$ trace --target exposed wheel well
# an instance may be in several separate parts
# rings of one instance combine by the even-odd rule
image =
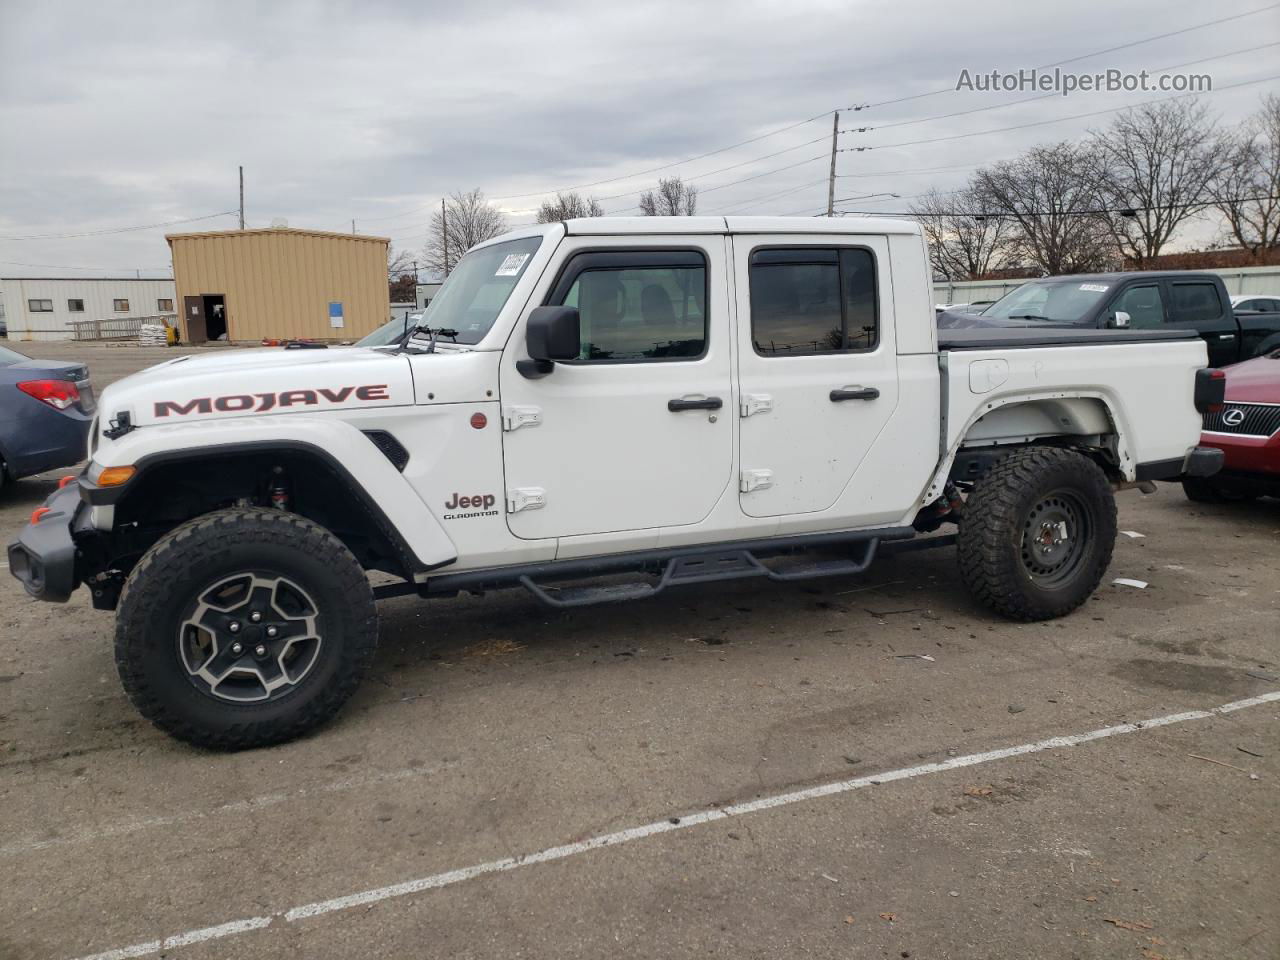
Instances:
[[[953,481],[975,480],[994,462],[1013,450],[1033,446],[1063,447],[1077,450],[1096,462],[1111,481],[1122,481],[1121,459],[1123,455],[1118,426],[1102,399],[1086,397],[1061,397],[1057,398],[1035,398],[995,407],[971,424],[950,471],[949,479]]]
[[[211,454],[197,451],[148,466],[132,482],[115,507],[110,546],[110,566],[126,573],[148,548],[176,526],[202,514],[233,506],[275,506],[308,518],[331,532],[348,547],[366,569],[378,569],[402,576],[411,576],[403,547],[377,508],[346,474],[323,457],[301,448]]]

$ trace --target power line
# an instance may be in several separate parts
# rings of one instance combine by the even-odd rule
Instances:
[[[165,222],[68,234],[54,234],[19,236],[6,236],[0,237],[0,241],[23,241],[68,239],[108,235],[152,229],[212,219],[219,217],[236,215],[238,211],[232,210],[197,217],[174,220]]]
[[[814,162],[818,160],[827,159],[827,155],[823,154],[757,174],[707,188],[699,190],[699,196],[742,183],[765,177]],[[628,211],[634,208],[628,207],[606,212],[606,216]],[[691,180],[699,178],[688,178]]]
[[[1220,18],[1177,30],[1144,38],[1101,50],[1031,68],[1035,70],[1042,70],[1065,65],[1083,60],[1179,35],[1251,16],[1280,7],[1280,3],[1275,3],[1242,13]],[[955,86],[871,103],[851,106],[844,109],[855,111],[899,103],[957,91]]]
[[[871,150],[891,149],[942,142],[977,136],[982,136],[1056,123],[1117,112],[1149,104],[1184,98],[1190,96],[1201,95],[1199,91],[1152,99],[1125,105],[1045,120],[1033,121],[1008,127],[950,135],[891,144],[885,144],[870,146],[841,148],[841,152],[863,152]],[[1219,87],[1205,93],[1215,93],[1279,79],[1280,75],[1274,75]]]
[[[1125,216],[1141,211],[1207,208],[1222,203],[1241,203],[1280,200],[1280,195],[1267,196],[1241,197],[1221,200],[1208,200],[1177,204],[1136,205],[1123,207],[1072,210],[1018,211],[1014,213],[1002,211],[990,212],[957,211],[951,212],[930,212],[929,216],[967,217],[977,219],[995,219],[1024,217],[1071,216],[1099,216],[1105,214],[1117,214]],[[844,211],[843,215],[870,215],[880,217],[919,217],[919,212]]]
[[[827,182],[826,177],[818,180],[808,182],[799,186],[744,200],[728,204],[727,206],[735,209],[739,209],[752,204],[791,194],[810,187]],[[711,209],[704,213],[711,214],[725,212],[725,207]],[[729,209],[730,213],[735,211]]]
[[[824,118],[834,111],[828,110],[819,114],[786,125],[760,135],[690,157],[642,170],[584,183],[551,188],[540,191],[491,198],[496,202],[544,196],[560,192],[578,190],[648,175],[716,155],[787,132],[798,127]],[[1278,7],[1280,2],[1265,7],[1187,27],[1179,30],[1144,38],[1113,47],[1087,53],[1034,68],[1039,70],[1071,63],[1119,50],[1125,49],[1257,14]],[[953,87],[867,104],[849,106],[847,110],[857,110],[903,102],[948,92],[955,92]],[[422,215],[428,208],[424,205],[402,213],[375,217],[363,217],[358,219],[374,223]],[[886,127],[921,122],[1006,106],[1039,98],[1035,97],[1009,103],[997,105],[930,118],[882,125]],[[645,187],[638,190],[597,199],[615,199],[644,192]],[[1175,69],[1179,66],[1187,66],[1219,57],[1211,57],[1178,65],[1157,69],[1164,70]],[[817,142],[826,138],[822,137],[809,142]],[[1227,56],[1235,54],[1223,54],[1218,56]]]
[[[0,260],[0,263],[8,265],[45,269],[68,270],[84,270],[102,272],[129,272],[144,271],[148,272],[163,271],[169,271],[171,267],[113,267],[91,266],[75,266],[9,261]],[[172,278],[166,277],[160,278],[140,278],[144,279],[158,279],[163,280]]]
[[[969,115],[1062,96],[1059,92],[1054,91],[1020,99],[945,114],[862,127],[842,129],[841,134],[863,133]],[[1150,72],[1161,73],[1210,61],[1252,52],[1280,45],[1280,40],[1268,43],[1219,54],[1177,64],[1155,68]]]

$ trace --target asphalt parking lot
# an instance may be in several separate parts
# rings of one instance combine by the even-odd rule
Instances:
[[[566,957],[1169,958],[1276,958],[1280,945],[1280,501],[1204,508],[1164,484],[1156,495],[1119,494],[1121,535],[1107,580],[1085,608],[1060,621],[1022,626],[1000,620],[973,605],[957,580],[951,548],[887,558],[862,576],[766,587],[748,581],[674,590],[640,604],[552,612],[521,592],[382,604],[382,644],[373,675],[334,724],[297,743],[233,755],[199,752],[167,738],[139,718],[120,691],[111,657],[112,619],[78,596],[63,608],[29,601],[15,580],[0,578],[0,957]],[[86,356],[99,385],[170,352],[60,346],[33,353]],[[0,530],[7,540],[56,484],[56,474],[20,482],[0,496]],[[1147,589],[1110,584],[1115,576],[1147,581]]]

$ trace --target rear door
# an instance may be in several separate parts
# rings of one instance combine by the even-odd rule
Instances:
[[[738,311],[740,466],[739,488],[742,510],[751,517],[770,517],[819,512],[830,508],[838,499],[897,405],[898,381],[893,322],[894,310],[888,243],[884,236],[844,236],[828,241],[811,236],[738,236],[733,239]]]
[[[635,536],[613,538],[615,547],[650,543],[657,528],[692,525],[705,518],[731,485],[733,412],[730,333],[724,236],[661,238],[574,237],[566,239],[546,292],[529,305],[575,305],[581,316],[581,350],[578,360],[556,363],[548,375],[528,380],[514,368],[523,351],[524,323],[518,325],[503,361],[501,387],[505,427],[504,446],[509,528],[519,538],[536,539],[634,531]]]
[[[1164,284],[1168,302],[1169,322],[1171,326],[1195,329],[1208,344],[1209,364],[1216,366],[1237,362],[1241,354],[1240,331],[1228,300],[1221,295],[1219,285],[1207,279],[1165,279]]]

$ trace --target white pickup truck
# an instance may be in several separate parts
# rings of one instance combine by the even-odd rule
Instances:
[[[170,734],[199,745],[235,749],[288,740],[333,715],[354,690],[375,653],[378,597],[412,592],[423,597],[520,585],[555,607],[647,597],[671,586],[750,576],[780,581],[864,571],[879,549],[896,550],[948,523],[959,527],[909,544],[956,543],[960,574],[978,600],[1006,616],[1030,620],[1065,615],[1091,595],[1109,563],[1116,529],[1113,489],[1218,470],[1221,452],[1197,447],[1203,412],[1222,401],[1222,380],[1194,331],[971,329],[937,334],[926,248],[916,224],[890,219],[694,218],[581,219],[519,230],[472,248],[449,278],[414,336],[401,347],[238,351],[176,358],[109,386],[101,396],[88,467],[45,503],[9,550],[10,568],[35,598],[64,602],[83,583],[97,608],[117,609],[116,658],[124,687],[142,713]],[[367,572],[393,574],[376,587]]]

